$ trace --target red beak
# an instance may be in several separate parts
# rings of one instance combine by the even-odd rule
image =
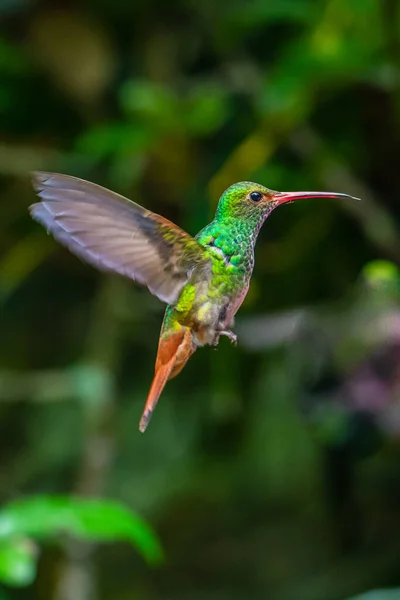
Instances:
[[[321,198],[344,199],[348,199],[359,200],[359,199],[346,194],[341,193],[321,192],[277,192],[273,194],[274,201],[275,199],[278,205],[302,199]]]

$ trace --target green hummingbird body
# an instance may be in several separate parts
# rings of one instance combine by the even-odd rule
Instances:
[[[262,224],[276,206],[293,200],[316,197],[349,197],[344,194],[313,192],[276,192],[254,182],[240,182],[229,187],[220,198],[214,220],[193,237],[168,220],[98,185],[69,176],[51,173],[34,173],[33,183],[41,201],[29,207],[32,217],[44,225],[52,235],[79,257],[100,269],[120,273],[146,286],[167,305],[160,336],[154,376],[139,427],[141,431],[145,430],[166,382],[179,373],[198,346],[218,344],[220,336],[226,336],[236,344],[236,336],[231,330],[235,315],[247,294],[254,265],[254,247]]]
[[[247,211],[235,202],[239,194],[250,190],[268,193],[267,189],[254,183],[244,182],[229,188],[221,198],[214,220],[196,235],[195,239],[204,247],[210,262],[208,274],[195,271],[189,281],[183,289],[175,305],[167,306],[161,334],[164,338],[171,332],[176,332],[181,326],[188,327],[192,330],[195,346],[216,345],[220,335],[228,335],[233,342],[237,339],[229,329],[233,326],[235,314],[240,307],[248,291],[254,264],[254,249],[259,230],[267,214],[260,215],[259,211]]]

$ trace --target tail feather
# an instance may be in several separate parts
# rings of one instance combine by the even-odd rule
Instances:
[[[166,382],[176,376],[182,369],[196,348],[193,340],[191,331],[187,328],[183,328],[179,331],[164,338],[160,338],[155,368],[155,374],[152,382],[139,425],[139,430],[143,433],[146,429],[148,425],[159,398],[165,386]]]

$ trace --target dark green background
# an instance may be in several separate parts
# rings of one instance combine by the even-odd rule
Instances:
[[[369,589],[400,585],[400,493],[396,377],[378,394],[372,419],[345,397],[343,383],[376,346],[388,352],[383,361],[397,361],[397,350],[388,345],[396,336],[397,274],[387,266],[364,268],[374,260],[399,260],[400,114],[400,8],[397,0],[170,0],[85,0],[81,2],[0,0],[0,498],[3,503],[33,493],[79,494],[117,499],[148,520],[160,537],[167,558],[163,566],[152,570],[123,542],[91,548],[62,542],[40,545],[38,578],[29,588],[4,591],[7,599],[70,600],[341,600]],[[106,185],[174,221],[193,234],[211,220],[220,193],[234,181],[253,180],[277,190],[331,190],[361,197],[363,202],[307,201],[280,208],[268,219],[260,235],[251,290],[237,318],[238,348],[223,338],[217,351],[206,347],[196,353],[178,379],[169,383],[145,436],[136,429],[152,375],[163,304],[129,281],[102,275],[71,255],[28,218],[27,206],[35,200],[27,173],[36,169],[68,173]]]

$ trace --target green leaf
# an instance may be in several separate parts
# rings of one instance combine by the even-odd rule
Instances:
[[[224,124],[230,115],[231,109],[228,97],[224,90],[205,85],[193,90],[186,104],[186,111],[183,115],[185,124],[189,132],[200,135],[206,135],[212,133]]]
[[[148,525],[144,521],[120,504],[112,501],[95,499],[88,499],[59,496],[37,496],[11,503],[0,512],[0,539],[6,539],[14,535],[27,535],[37,539],[52,538],[58,534],[65,532],[78,538],[93,541],[106,541],[125,540],[133,544],[147,562],[151,564],[156,564],[162,561],[163,554],[159,541]]]
[[[36,555],[37,553],[35,545],[29,539],[17,539],[3,540],[0,544],[0,580],[7,585],[12,586],[25,586],[31,584],[35,577],[36,573]]]

